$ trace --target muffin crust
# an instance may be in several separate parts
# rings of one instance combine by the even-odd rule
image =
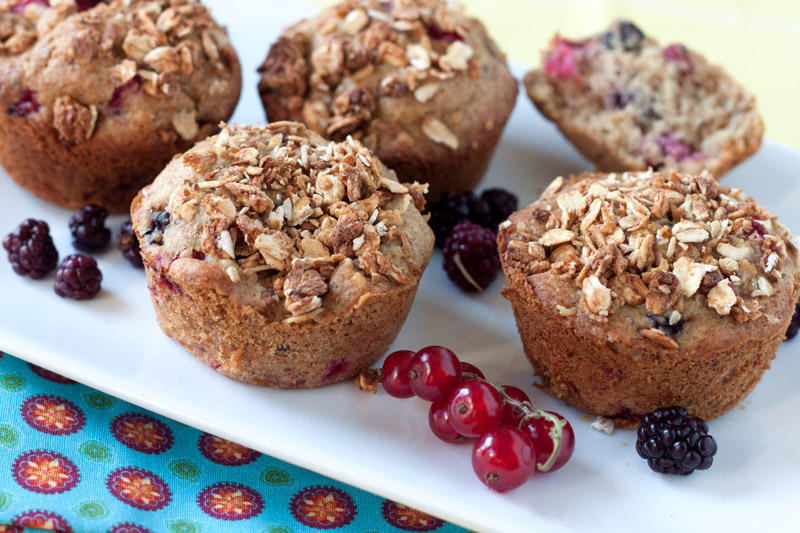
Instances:
[[[46,200],[71,209],[94,203],[116,212],[128,212],[133,196],[159,172],[172,156],[217,130],[219,121],[229,118],[237,104],[241,83],[239,62],[223,28],[218,26],[199,2],[183,0],[117,0],[81,10],[74,0],[53,1],[50,7],[37,2],[0,1],[0,103],[7,112],[0,114],[0,162],[17,183]]]
[[[423,206],[424,185],[398,183],[396,176],[357,141],[329,142],[300,124],[283,122],[264,127],[228,127],[171,162],[153,184],[142,190],[133,203],[132,218],[141,247],[156,316],[162,329],[208,365],[237,380],[285,388],[311,387],[345,379],[368,367],[388,349],[403,323],[432,250],[433,235],[418,210]]]
[[[517,86],[506,65],[505,58],[491,40],[482,24],[443,0],[359,1],[349,0],[323,10],[319,15],[288,28],[272,46],[259,72],[263,74],[258,88],[269,120],[295,120],[339,141],[349,135],[360,140],[404,180],[430,183],[430,198],[435,201],[444,191],[463,192],[474,187],[483,176],[499,136],[516,100]]]
[[[658,407],[680,404],[696,417],[713,418],[732,408],[753,389],[771,362],[789,324],[798,298],[797,250],[787,230],[775,218],[740,191],[716,183],[710,176],[647,172],[603,175],[586,174],[566,180],[558,177],[535,203],[516,213],[503,223],[497,241],[508,285],[503,294],[512,303],[525,350],[546,391],[591,414],[632,420]]]

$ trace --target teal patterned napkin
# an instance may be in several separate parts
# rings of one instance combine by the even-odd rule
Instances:
[[[400,531],[452,533],[465,531],[429,515],[284,462],[137,407],[6,354],[0,353],[0,525],[0,533],[37,528],[85,533],[188,533],[235,532],[292,533],[320,530],[367,533]]]

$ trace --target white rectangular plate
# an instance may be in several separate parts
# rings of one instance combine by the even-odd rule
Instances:
[[[480,295],[465,295],[445,278],[437,251],[424,276],[412,310],[395,346],[411,350],[435,343],[451,347],[463,359],[479,365],[489,378],[526,389],[540,406],[563,413],[575,428],[577,444],[573,460],[559,472],[537,476],[517,490],[502,496],[488,491],[471,471],[470,446],[449,445],[437,440],[427,428],[427,403],[359,392],[351,381],[314,390],[283,391],[240,384],[207,368],[161,332],[155,321],[143,273],[130,267],[115,248],[97,256],[104,275],[102,294],[90,302],[63,301],[52,292],[52,277],[37,282],[14,275],[3,252],[0,262],[0,349],[143,407],[290,462],[415,507],[474,530],[512,532],[587,530],[604,531],[674,530],[785,529],[800,500],[800,463],[797,459],[800,358],[800,339],[781,348],[771,370],[743,404],[710,424],[720,448],[711,470],[680,478],[652,474],[634,450],[635,432],[619,430],[610,436],[589,428],[591,418],[532,388],[532,370],[524,356],[510,307],[500,294],[502,278]],[[523,205],[534,200],[553,177],[591,168],[521,96],[482,187],[499,186],[516,191]],[[242,99],[234,119],[242,123],[264,122],[264,115],[257,97],[255,69],[282,28],[316,9],[292,2],[241,0],[234,3],[208,0],[217,18],[226,24],[241,58],[245,75]],[[745,189],[792,228],[800,228],[799,153],[767,142],[757,155],[724,178],[724,183]],[[62,258],[72,252],[67,226],[69,213],[30,196],[3,174],[0,201],[0,234],[5,235],[28,216],[48,221]],[[123,219],[112,219],[115,229]]]

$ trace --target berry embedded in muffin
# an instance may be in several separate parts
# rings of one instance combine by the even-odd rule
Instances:
[[[517,86],[507,67],[505,58],[488,36],[482,24],[445,0],[407,0],[394,2],[348,0],[324,10],[319,15],[288,28],[271,47],[261,69],[259,89],[269,121],[296,120],[337,141],[350,135],[359,140],[405,181],[429,183],[431,201],[447,192],[459,193],[472,189],[483,176],[500,134],[516,100]]]
[[[568,40],[556,35],[543,55],[543,66],[525,75],[524,81],[529,97],[540,111],[557,125],[564,135],[589,159],[596,163],[598,171],[615,171],[656,169],[695,173],[705,170],[719,177],[757,151],[762,139],[764,127],[753,97],[719,67],[709,64],[704,57],[681,44],[661,45],[647,36],[632,22],[622,21],[613,24],[607,31],[579,40]]]
[[[313,387],[349,378],[376,361],[391,345],[409,311],[421,276],[431,256],[434,236],[419,211],[424,205],[425,185],[402,183],[358,141],[330,142],[301,124],[284,122],[262,127],[223,127],[221,134],[203,141],[170,163],[153,184],[142,190],[132,206],[133,227],[138,237],[157,319],[163,330],[206,363],[226,375],[242,381],[284,388]]]
[[[732,408],[754,388],[769,365],[784,337],[800,293],[797,249],[776,217],[738,190],[716,183],[711,176],[648,172],[616,174],[586,174],[567,180],[558,177],[535,203],[513,214],[501,227],[498,238],[500,256],[508,286],[503,295],[511,301],[526,354],[542,380],[542,388],[588,413],[631,420],[664,405],[681,404],[694,415],[710,419]]]
[[[7,112],[0,114],[0,162],[16,182],[47,201],[72,209],[93,203],[115,213],[128,211],[130,202],[141,187],[152,181],[172,156],[218,130],[219,121],[229,119],[238,100],[241,83],[240,65],[224,29],[217,25],[203,5],[195,1],[173,0],[117,0],[106,2],[63,0],[56,2],[0,1],[0,80],[0,103]]]

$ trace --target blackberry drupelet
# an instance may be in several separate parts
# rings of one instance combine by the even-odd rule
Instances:
[[[58,253],[49,232],[49,227],[46,222],[32,219],[27,219],[13,232],[7,235],[3,241],[3,246],[8,253],[9,260],[14,271],[21,276],[27,275],[34,279],[41,279],[56,267],[58,260]]]
[[[439,201],[431,208],[429,224],[435,235],[436,246],[443,247],[448,236],[455,225],[464,220],[468,220],[485,227],[491,227],[492,221],[492,215],[488,204],[483,199],[476,197],[472,191],[460,194],[445,193]]]
[[[56,271],[54,289],[59,296],[79,300],[91,299],[100,291],[102,278],[102,274],[97,266],[97,262],[91,257],[81,254],[74,254],[65,258]]]
[[[143,268],[143,261],[141,255],[141,251],[139,242],[132,228],[132,222],[129,220],[122,224],[119,235],[117,240],[118,246],[124,257],[136,268]]]
[[[715,439],[708,434],[708,425],[703,419],[689,416],[683,408],[675,406],[655,410],[644,417],[637,431],[636,449],[638,454],[647,461],[649,467],[655,472],[679,475],[688,475],[697,470],[705,470],[711,466],[717,447]]]
[[[70,220],[69,225],[73,240],[72,241],[74,247],[79,250],[88,252],[92,252],[100,250],[106,247],[109,243],[111,238],[111,231],[105,227],[105,221],[108,215],[108,211],[104,208],[93,205],[89,205],[75,211]]]
[[[496,231],[499,224],[506,220],[510,215],[518,209],[518,199],[514,194],[506,190],[498,188],[484,190],[480,198],[488,205],[491,216],[491,223],[490,228]]]
[[[469,221],[462,221],[453,228],[445,243],[443,252],[444,256],[443,266],[449,278],[457,285],[466,291],[480,291],[484,289],[495,279],[500,268],[500,262],[497,250],[496,237],[493,231]]]

